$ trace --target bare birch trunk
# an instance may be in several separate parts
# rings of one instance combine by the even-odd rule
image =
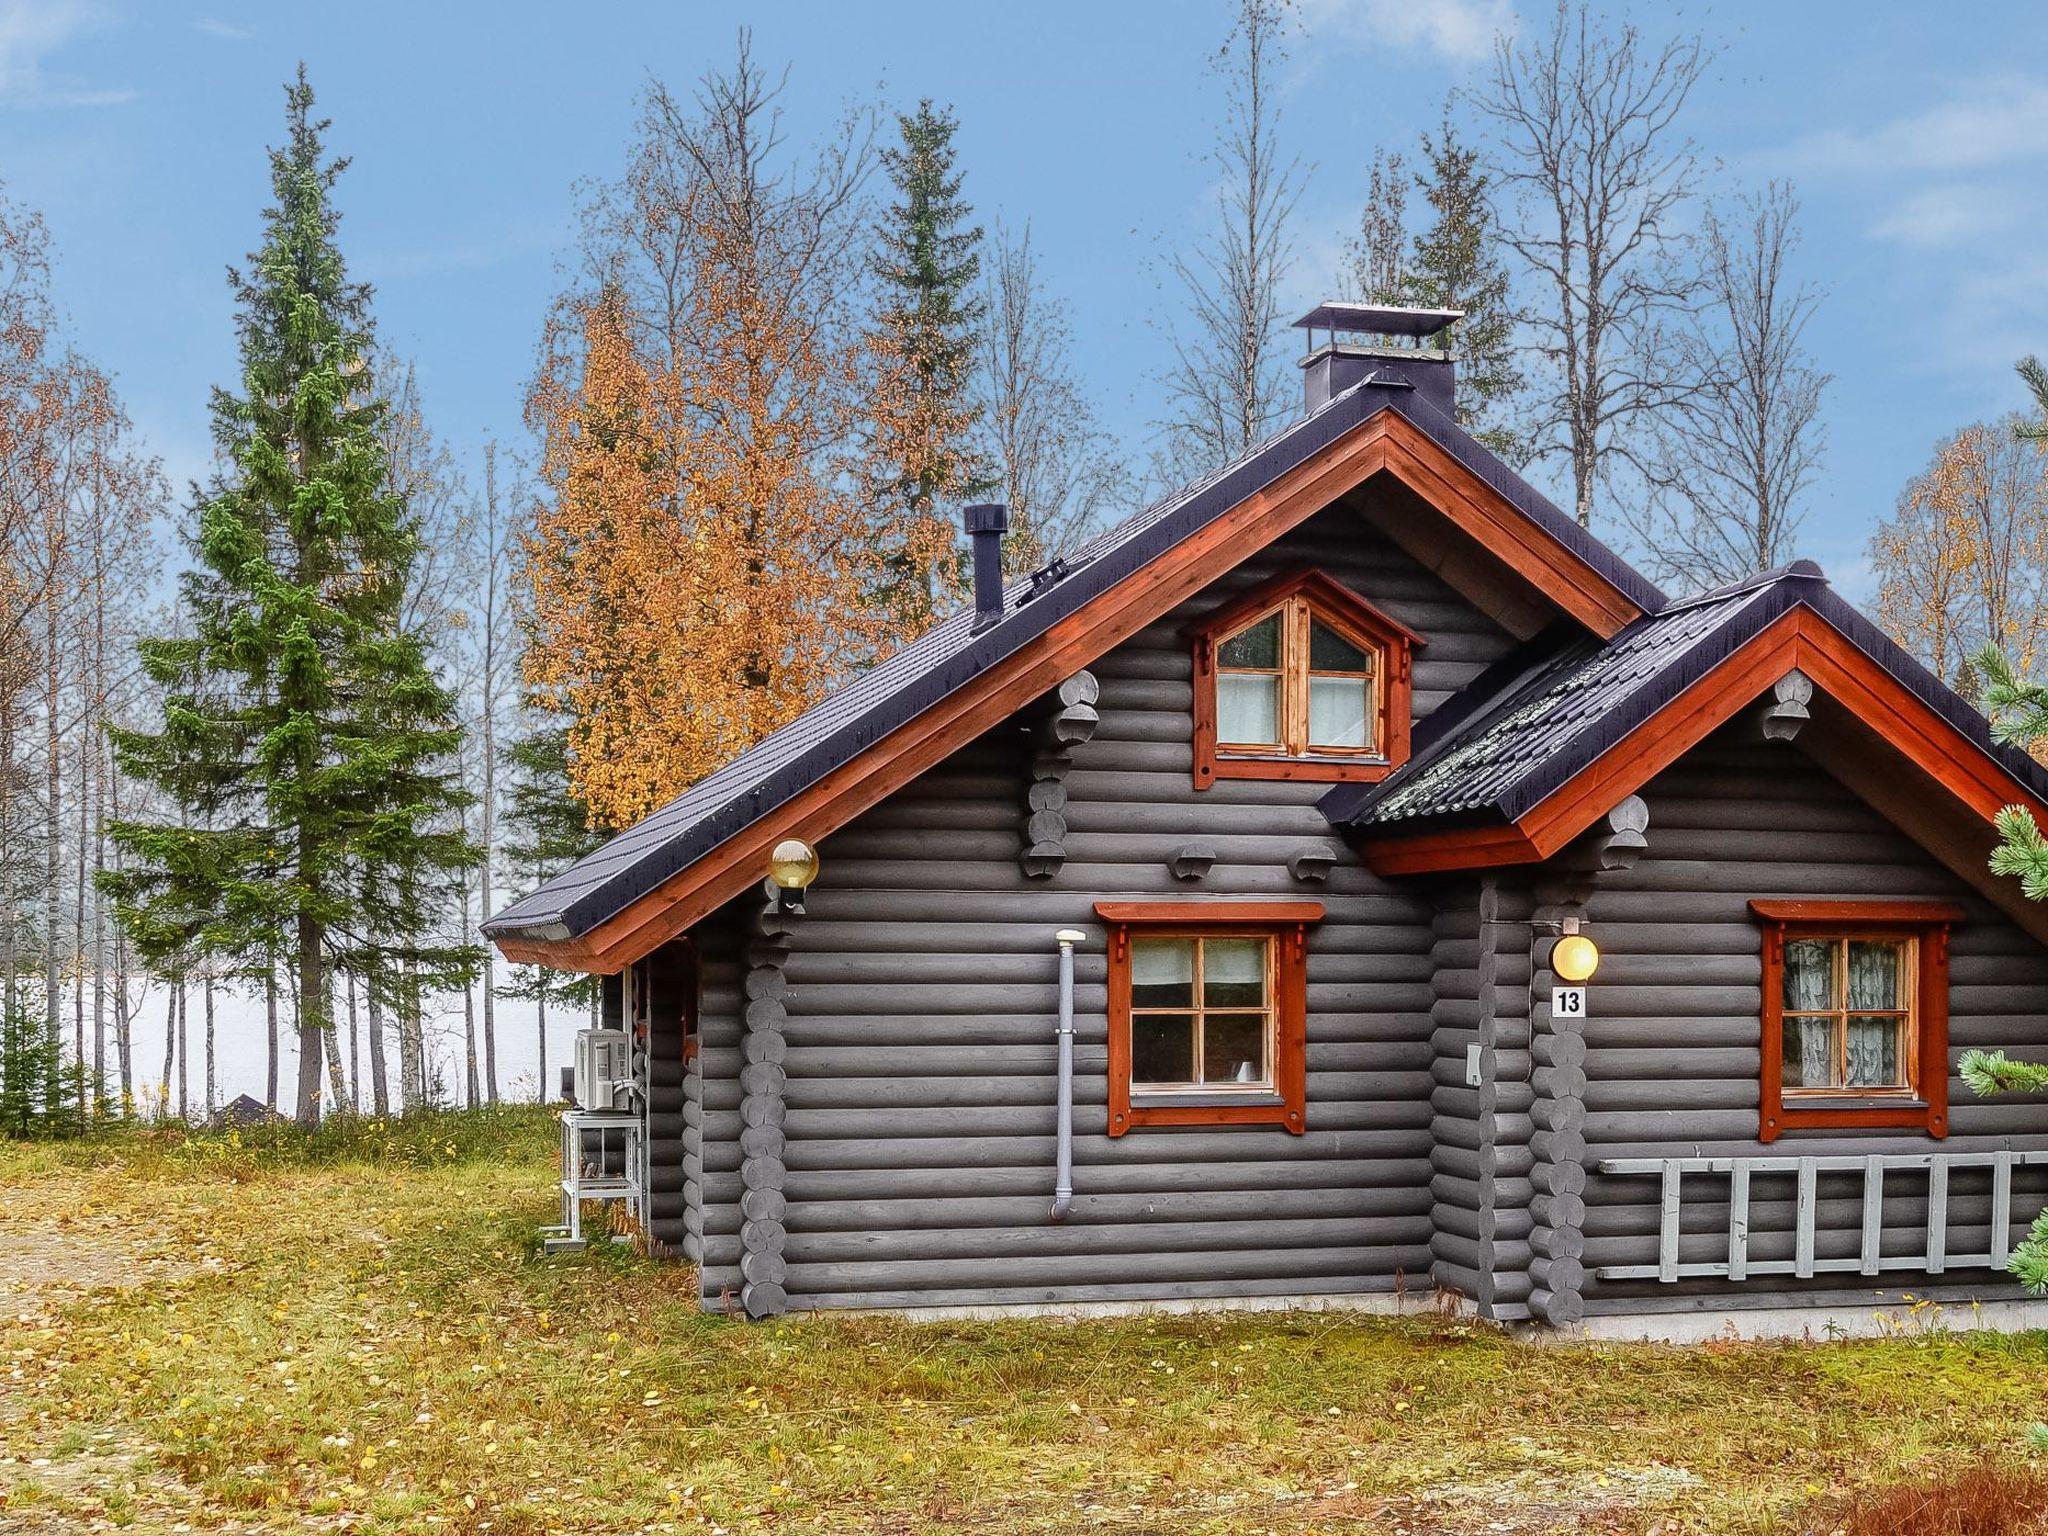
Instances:
[[[186,982],[181,978],[177,985],[177,1098],[179,1119],[190,1120],[189,1069],[188,997]]]
[[[384,1034],[382,1004],[376,986],[367,986],[365,1000],[374,1112],[380,1119],[390,1115],[390,1102]]]
[[[209,1121],[219,1108],[216,1055],[215,981],[210,973],[203,982],[204,1038],[205,1066],[205,1107],[206,1115]]]
[[[361,1061],[356,980],[352,973],[345,978],[348,1030],[348,1075],[351,1112],[359,1115],[362,1109],[361,1094]]]
[[[323,978],[323,1001],[321,1029],[327,1060],[328,1088],[335,1113],[345,1113],[349,1106],[332,995],[331,978]]]
[[[133,1040],[133,1020],[130,994],[125,931],[116,923],[113,928],[115,995],[115,1030],[123,1113],[132,1113],[134,1105]],[[110,756],[107,763],[108,809],[110,818],[118,821],[120,814],[120,773]],[[116,869],[123,863],[121,850],[116,847]]]
[[[99,724],[96,710],[81,722],[78,756],[78,774],[74,788],[78,813],[77,818],[73,921],[72,927],[74,1059],[82,1079],[86,1074],[88,1059],[85,1027],[87,870],[90,798],[87,791],[90,775],[88,752],[90,741]],[[80,1113],[89,1109],[89,1096],[96,1094],[96,1083],[82,1087]]]
[[[279,1081],[279,1041],[278,994],[275,958],[271,957],[266,964],[265,985],[267,1040],[266,1107],[272,1114],[276,1112]]]
[[[183,992],[182,980],[174,983],[167,1002],[164,1055],[160,1085],[159,1118],[166,1121],[170,1115],[172,1080],[176,1040],[176,1016]]]
[[[427,1091],[423,1022],[420,1015],[418,991],[409,970],[400,991],[400,1003],[397,1016],[403,1097],[403,1111],[409,1113],[425,1107]]]
[[[543,989],[537,994],[537,1011],[538,1083],[536,1093],[536,1103],[543,1104],[550,1102],[551,1096],[548,1085],[547,1046],[547,992]]]

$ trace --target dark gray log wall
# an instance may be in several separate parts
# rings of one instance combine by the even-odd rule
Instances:
[[[642,974],[653,995],[647,1066],[647,1204],[649,1237],[663,1250],[687,1252],[688,1208],[685,1167],[686,1097],[684,1056],[686,989],[692,982],[691,959],[685,945],[675,943],[657,951],[642,968]]]
[[[1347,509],[1335,508],[1092,667],[1100,681],[1100,728],[1072,750],[1062,868],[1035,880],[1019,869],[1020,814],[1031,745],[1020,729],[1000,729],[829,838],[786,968],[785,1282],[791,1307],[951,1305],[1344,1293],[1429,1285],[1431,1262],[1432,901],[1424,890],[1390,888],[1361,868],[1313,807],[1325,787],[1231,780],[1199,794],[1192,787],[1190,656],[1181,627],[1275,572],[1313,559],[1430,640],[1415,664],[1415,708],[1424,713],[1507,648],[1508,637]],[[1308,957],[1308,1135],[1266,1127],[1135,1130],[1117,1141],[1106,1137],[1105,972],[1099,898],[1198,896],[1319,897],[1330,909]],[[702,1069],[689,1080],[707,1306],[737,1286],[737,962],[705,944]],[[1054,1157],[1056,930],[1066,925],[1092,935],[1077,960],[1076,1199],[1065,1223],[1049,1224]],[[1218,855],[1203,879],[1176,879],[1169,863],[1195,841]],[[1335,861],[1326,882],[1296,879],[1289,862],[1310,851]]]
[[[1529,1316],[1529,1240],[1531,1229],[1530,943],[1530,898],[1513,883],[1490,876],[1473,884],[1454,884],[1439,891],[1435,926],[1432,1091],[1433,1278],[1438,1286],[1471,1301],[1488,1317],[1509,1320]],[[1477,1046],[1481,1083],[1467,1081],[1468,1051]]]
[[[741,923],[759,900],[751,894],[696,929],[699,970],[699,1052],[684,1076],[685,1124],[682,1149],[686,1196],[685,1255],[700,1266],[700,1287],[705,1307],[722,1311],[737,1306],[743,1282],[740,1271],[741,1181],[740,1119],[743,1009]]]
[[[1752,897],[1925,898],[1957,901],[1971,917],[1954,932],[1951,954],[1951,1065],[1968,1047],[2001,1047],[2037,1057],[2048,1047],[2048,954],[1789,743],[1765,743],[1751,720],[1718,734],[1649,785],[1649,849],[1632,871],[1604,876],[1590,903],[1589,923],[1606,957],[1589,992],[1586,1141],[1589,1165],[1602,1157],[1758,1154],[1760,941],[1746,904]],[[1654,1180],[1590,1173],[1586,1194],[1586,1311],[1721,1295],[1731,1304],[1769,1304],[1856,1287],[1849,1277],[1605,1284],[1591,1277],[1599,1265],[1655,1262],[1659,1194]],[[2048,1132],[2048,1105],[2037,1098],[1979,1099],[1951,1080],[1951,1134],[1944,1142],[1895,1130],[1787,1134],[1767,1149],[1774,1153],[1854,1154],[2040,1146]],[[1726,1258],[1726,1180],[1686,1180],[1681,1257],[1686,1263]],[[1751,1193],[1751,1259],[1790,1258],[1795,1194],[1791,1178],[1757,1178]],[[1861,1177],[1822,1178],[1817,1252],[1822,1257],[1856,1254],[1861,1221]],[[1887,1183],[1883,1253],[1924,1252],[1925,1181],[1898,1176]],[[1988,1246],[1989,1173],[1955,1173],[1948,1199],[1952,1252]],[[2013,1215],[2022,1225],[2048,1194],[2048,1175],[2035,1168],[2016,1174]],[[1991,1294],[2019,1294],[2009,1279],[1980,1270],[1951,1270],[1946,1279]],[[1911,1273],[1888,1273],[1884,1284],[1913,1286]]]

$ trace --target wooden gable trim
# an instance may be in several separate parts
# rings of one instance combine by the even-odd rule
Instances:
[[[1418,649],[1427,646],[1427,639],[1341,582],[1312,566],[1284,572],[1211,613],[1205,614],[1184,628],[1183,637],[1191,642],[1218,637],[1261,615],[1266,610],[1298,595],[1379,641],[1400,641]]]
[[[1418,426],[1388,411],[1391,422],[1386,435],[1385,470],[1447,515],[1465,532],[1514,569],[1541,582],[1546,597],[1601,638],[1608,639],[1644,612],[1632,599],[1585,564],[1486,481],[1436,445]]]
[[[1380,410],[919,714],[578,938],[554,942],[508,933],[493,939],[508,960],[607,974],[681,933],[762,878],[774,843],[792,836],[816,843],[1030,701],[1197,594],[1218,577],[1376,474],[1391,471],[1419,491],[1469,535],[1490,542],[1554,603],[1604,639],[1642,614],[1626,594],[1393,410]]]
[[[1608,809],[1640,788],[1756,698],[1772,682],[1794,667],[1956,796],[1973,813],[1988,823],[2006,804],[2022,804],[2048,825],[2048,807],[1992,758],[1809,607],[1797,606],[1782,615],[1510,826],[1365,839],[1360,850],[1368,865],[1382,875],[1429,873],[1539,861],[1555,854]]]

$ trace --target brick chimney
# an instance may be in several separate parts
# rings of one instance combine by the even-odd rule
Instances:
[[[1329,301],[1316,307],[1294,324],[1308,333],[1309,352],[1299,361],[1304,373],[1305,407],[1311,414],[1337,395],[1369,378],[1378,385],[1410,389],[1448,415],[1455,412],[1454,360],[1441,334],[1464,315],[1462,311],[1408,308]],[[1316,332],[1326,333],[1326,339],[1318,346]]]

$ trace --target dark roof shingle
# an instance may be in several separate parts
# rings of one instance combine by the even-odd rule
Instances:
[[[1426,721],[1409,764],[1377,785],[1339,785],[1319,802],[1331,822],[1370,833],[1395,834],[1516,822],[1795,604],[1811,608],[1931,708],[1986,750],[2037,794],[2048,795],[2048,774],[2022,751],[1995,743],[1986,718],[1930,674],[1830,588],[1814,562],[1800,561],[1650,613],[1605,643],[1576,638],[1480,678]]]

